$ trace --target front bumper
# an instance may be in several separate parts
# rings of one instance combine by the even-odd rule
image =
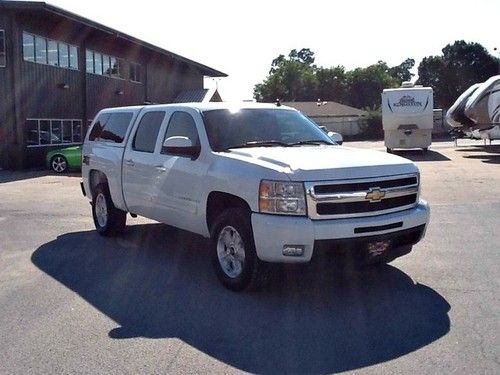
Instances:
[[[420,200],[419,204],[414,208],[394,213],[370,217],[326,220],[314,220],[304,217],[292,217],[252,213],[252,225],[257,255],[262,261],[285,263],[303,263],[311,260],[315,246],[331,243],[334,247],[336,242],[343,245],[359,246],[370,241],[370,237],[382,237],[393,242],[393,246],[401,246],[412,245],[423,238],[429,220],[430,210],[426,201]],[[303,247],[303,254],[299,256],[283,256],[283,249],[284,245]],[[411,237],[413,240],[403,243],[401,239],[412,229],[419,232]]]

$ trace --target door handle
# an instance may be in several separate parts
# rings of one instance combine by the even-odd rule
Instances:
[[[155,167],[157,171],[162,172],[166,172],[166,168],[162,165],[156,165]]]
[[[125,164],[128,166],[134,166],[135,164],[134,160],[132,159],[127,159],[126,161],[125,159]]]

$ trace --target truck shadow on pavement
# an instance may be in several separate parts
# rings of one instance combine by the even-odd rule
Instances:
[[[358,272],[340,272],[335,270],[329,257],[319,256],[307,266],[282,267],[279,277],[266,290],[252,293],[233,293],[223,288],[216,278],[210,264],[207,239],[160,224],[130,225],[121,238],[102,238],[94,231],[67,233],[39,248],[32,254],[32,261],[38,268],[75,292],[119,325],[108,333],[111,339],[125,339],[134,337],[163,338],[176,337],[196,349],[235,368],[254,373],[330,373],[356,369],[390,360],[414,351],[435,341],[450,330],[449,305],[445,299],[431,288],[413,281],[408,275],[389,265]]]

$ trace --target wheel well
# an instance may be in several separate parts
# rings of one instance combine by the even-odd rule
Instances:
[[[60,156],[66,159],[67,159],[63,154],[57,153],[55,154],[53,154],[50,158],[50,160],[54,159],[55,157]]]
[[[103,183],[108,184],[106,175],[102,172],[97,170],[91,170],[89,176],[90,193],[92,197],[95,188],[98,184]]]
[[[214,221],[220,213],[229,208],[243,208],[249,211],[251,211],[250,207],[247,202],[243,199],[237,196],[231,194],[220,192],[215,191],[210,193],[208,197],[206,214],[207,224],[209,231]]]

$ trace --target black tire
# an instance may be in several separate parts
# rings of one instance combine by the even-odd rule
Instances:
[[[117,235],[123,232],[126,224],[126,212],[115,207],[110,196],[108,185],[104,183],[99,183],[93,191],[92,208],[92,213],[95,226],[98,233],[104,236],[108,236]],[[103,213],[105,210],[106,216],[104,219]]]
[[[423,151],[423,153],[427,153],[428,151],[428,147],[426,147],[422,149]]]
[[[50,163],[50,167],[54,172],[59,173],[63,173],[67,172],[68,168],[68,163],[66,158],[62,155],[55,155],[51,158]]]
[[[266,285],[268,281],[268,265],[259,259],[256,253],[251,224],[250,213],[248,210],[240,208],[231,208],[222,212],[216,219],[211,229],[211,250],[212,262],[217,276],[224,286],[232,291],[253,290],[259,289]],[[232,241],[238,242],[228,246],[224,242],[224,235],[230,236]],[[220,258],[219,253],[222,258],[225,251],[228,264],[225,269],[223,264],[224,260]],[[238,252],[244,251],[244,260],[238,259]],[[241,269],[239,273],[237,269]]]
[[[387,153],[391,153],[392,155],[393,151],[393,150],[389,148],[386,148]]]

